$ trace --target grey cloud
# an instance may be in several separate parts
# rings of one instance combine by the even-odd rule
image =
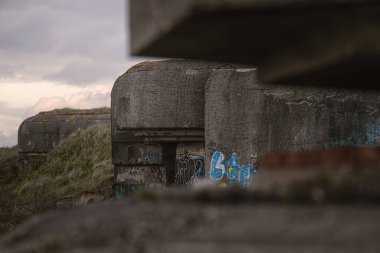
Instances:
[[[108,16],[110,11],[114,10],[115,6],[124,6],[124,0],[78,0],[26,0],[0,0],[0,11],[22,11],[30,9],[31,7],[46,6],[52,9],[63,10],[77,12],[82,13],[86,13],[91,16],[97,17],[102,16]]]
[[[0,3],[0,9],[4,11],[5,9],[6,11],[13,10],[23,10],[30,7],[31,5],[35,5],[36,4],[35,2],[42,2],[40,1],[35,1],[34,4],[32,1],[18,0],[1,0]]]
[[[105,0],[58,0],[53,1],[49,0],[44,0],[43,2],[50,5],[53,8],[81,13],[82,13],[89,17],[98,19],[102,18],[109,19],[110,15],[118,10],[120,10],[124,13],[125,4],[125,0],[116,0],[118,1],[112,0],[113,1]]]
[[[61,54],[69,54],[87,57],[104,57],[107,59],[115,59],[119,61],[121,60],[125,61],[125,36],[118,25],[112,22],[98,22],[82,28],[80,31],[64,39],[64,43],[61,43],[56,47],[55,52]]]
[[[0,115],[10,116],[15,117],[25,118],[28,114],[28,113],[32,108],[32,106],[30,106],[18,108],[9,107],[7,103],[0,101]]]
[[[23,66],[15,66],[3,64],[1,64],[0,67],[0,78],[11,78],[15,76],[17,72],[23,68]]]
[[[0,47],[3,50],[10,50],[31,51],[38,52],[50,50],[53,48],[54,44],[53,36],[52,35],[52,31],[48,25],[49,21],[46,17],[37,15],[29,18],[20,24],[16,26],[14,26],[11,30],[7,29],[1,29],[0,34]]]
[[[0,146],[14,146],[17,142],[17,129],[19,125],[24,119],[28,117],[29,112],[31,111],[32,107],[14,108],[10,107],[5,103],[0,101]],[[8,134],[11,132],[13,134]]]
[[[0,147],[11,147],[17,144],[17,135],[15,134],[10,136],[6,136],[2,133],[0,131]]]
[[[14,69],[16,65],[25,64],[26,68],[20,71],[20,76],[30,77],[35,76],[31,69],[42,69],[46,73],[38,73],[37,78],[63,82],[72,85],[90,85],[99,80],[115,78],[126,70],[125,66],[131,65],[132,59],[127,57],[126,50],[128,43],[125,24],[126,6],[124,0],[53,0],[31,0],[27,1],[17,0],[0,0],[0,53],[4,56],[0,60],[0,66],[10,60]],[[0,72],[0,77],[13,75],[11,71],[12,67]],[[57,68],[57,72],[50,72]]]
[[[67,84],[78,85],[85,85],[90,84],[96,81],[114,74],[117,73],[120,66],[116,66],[110,63],[102,62],[88,62],[74,61],[69,63],[65,66],[59,71],[55,73],[45,76],[46,79],[54,80],[58,80]]]

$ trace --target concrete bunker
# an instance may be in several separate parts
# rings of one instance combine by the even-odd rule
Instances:
[[[347,90],[266,85],[258,83],[256,76],[256,69],[238,66],[180,60],[171,60],[158,62],[144,62],[133,67],[116,80],[112,93],[111,107],[112,113],[112,154],[115,167],[115,180],[118,185],[126,186],[123,191],[133,192],[137,187],[174,186],[187,186],[204,175],[208,176],[209,166],[212,153],[217,150],[225,152],[227,159],[236,150],[241,164],[249,163],[256,154],[259,159],[268,154],[315,149],[329,149],[338,146],[357,146],[378,145],[380,141],[380,97],[378,92],[370,91]]]
[[[39,164],[44,161],[47,153],[62,140],[78,129],[84,129],[90,126],[101,124],[109,125],[111,122],[110,108],[100,108],[98,109],[79,110],[73,109],[58,109],[46,112],[42,112],[23,121],[20,126],[18,132],[18,136],[19,158],[21,166],[27,166],[38,167]]]
[[[180,60],[170,60],[158,62],[143,62],[133,67],[120,77],[116,81],[112,91],[111,107],[112,111],[112,148],[113,162],[115,166],[116,183],[128,186],[128,192],[132,188],[140,186],[148,187],[159,186],[185,185],[194,180],[204,175],[204,94],[206,83],[213,70],[224,65],[219,64]]]
[[[250,163],[252,158],[257,155],[259,159],[269,154],[316,149],[329,149],[339,146],[364,146],[380,144],[380,95],[379,91],[365,91],[342,89],[278,86],[258,83],[256,69],[251,69],[220,69],[213,72],[208,81],[205,93],[205,124],[206,166],[210,163],[212,153],[216,150],[223,151],[228,158],[234,150],[238,153],[240,164]]]

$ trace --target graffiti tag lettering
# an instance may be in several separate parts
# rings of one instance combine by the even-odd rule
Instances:
[[[225,172],[225,157],[223,153],[223,152],[216,151],[213,155],[212,158],[211,163],[210,176],[213,181],[218,181],[222,179]]]
[[[218,181],[222,179],[224,174],[225,174],[231,185],[238,185],[241,187],[246,187],[255,180],[257,175],[256,164],[255,159],[253,164],[247,164],[240,167],[239,162],[238,156],[235,152],[231,155],[231,159],[228,161],[226,161],[224,153],[219,151],[215,151],[213,155],[211,161],[210,174],[210,178],[214,181]],[[225,169],[225,164],[227,164],[227,169]]]
[[[175,180],[174,185],[176,186],[183,187],[187,187],[196,182],[201,178],[205,176],[204,163],[204,158],[201,156],[186,154],[187,155],[183,155],[177,160],[176,165]]]
[[[239,177],[239,173],[240,167],[237,154],[234,152],[231,157],[231,158],[228,162],[226,174],[227,178],[231,180],[237,180]]]

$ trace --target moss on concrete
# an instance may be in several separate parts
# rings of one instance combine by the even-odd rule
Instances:
[[[108,107],[100,107],[102,108],[86,109],[76,109],[68,108],[56,109],[51,111],[41,112],[38,114],[47,115],[79,115],[98,114],[109,114],[111,113],[111,109]]]

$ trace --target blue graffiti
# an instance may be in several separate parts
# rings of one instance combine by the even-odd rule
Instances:
[[[349,135],[341,139],[337,139],[329,142],[324,145],[325,149],[329,149],[334,148],[340,146],[359,147],[363,146],[367,144],[373,144],[379,142],[380,142],[380,125],[376,124],[371,124],[373,125],[367,125],[364,132],[357,133],[353,132]]]
[[[124,194],[124,188],[122,184],[118,183],[112,185],[113,192],[115,199],[119,200],[123,198]]]
[[[231,158],[228,163],[227,168],[226,175],[228,179],[233,180],[237,180],[239,176],[239,173],[240,167],[237,154],[234,151],[233,154],[232,153]]]
[[[225,172],[225,157],[223,153],[218,151],[216,151],[213,155],[211,161],[210,174],[210,178],[214,181],[218,181],[222,179]]]
[[[241,187],[246,187],[256,179],[257,174],[256,163],[252,164],[247,164],[240,167],[239,162],[238,156],[235,152],[231,155],[231,159],[227,162],[223,153],[224,152],[216,151],[212,156],[210,172],[210,178],[214,181],[218,181],[222,179],[224,174],[225,174],[229,181],[229,185],[234,185],[238,184]],[[225,165],[227,163],[227,170]]]
[[[367,133],[371,134],[378,135],[380,136],[380,125],[369,125],[368,127],[367,125],[366,131],[367,129]]]
[[[369,125],[366,127],[367,143],[370,144],[374,144],[378,138],[379,140],[380,138],[380,125]]]
[[[146,156],[149,162],[152,163],[157,164],[161,164],[162,162],[162,158],[160,153],[152,151],[147,151],[146,154]]]
[[[330,149],[341,146],[355,147],[359,147],[364,145],[366,142],[366,136],[361,134],[360,134],[353,133],[341,139],[334,140],[329,142],[324,145],[325,149]]]
[[[242,187],[246,187],[256,179],[257,174],[257,170],[256,170],[254,165],[252,164],[247,164],[246,166],[245,164],[241,170],[239,177],[239,186]]]

